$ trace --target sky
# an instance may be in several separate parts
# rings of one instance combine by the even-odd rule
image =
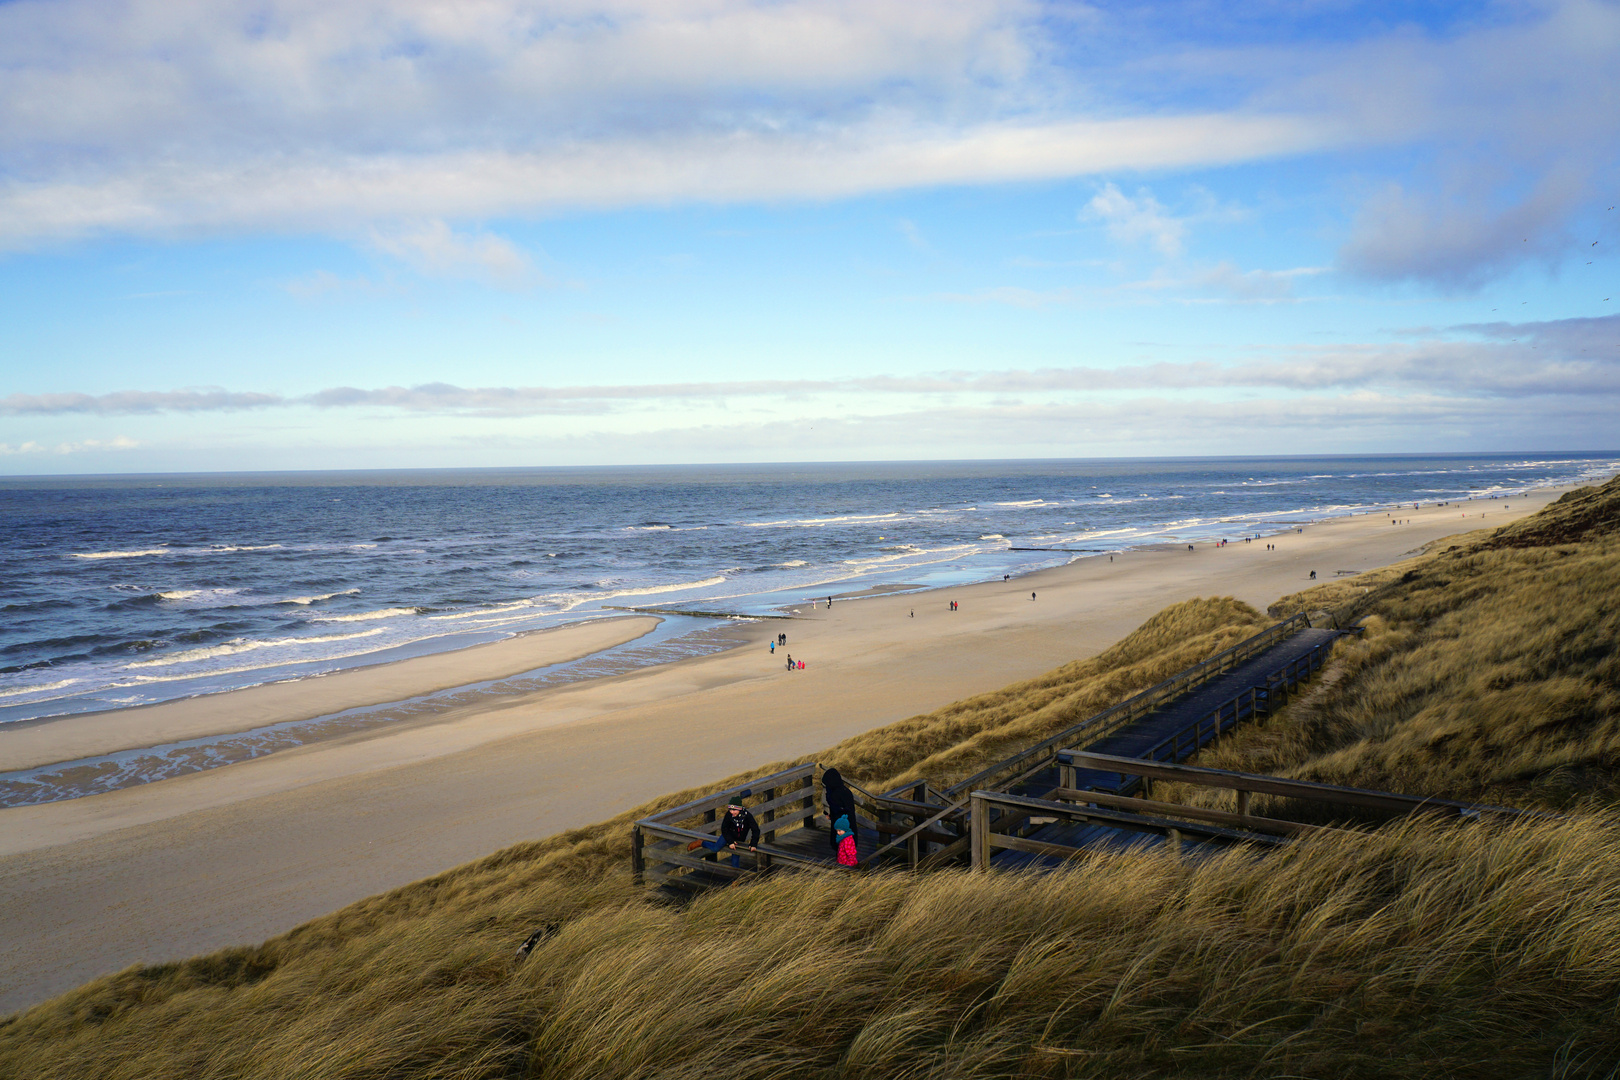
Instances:
[[[322,0],[0,0],[0,474],[1333,453],[1606,450],[1620,448],[1620,3],[1097,2],[1018,0]]]

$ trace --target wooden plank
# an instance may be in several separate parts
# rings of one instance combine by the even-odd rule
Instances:
[[[952,843],[959,838],[955,835],[929,830],[919,833],[905,826],[880,823],[877,831],[883,835],[903,835],[910,839],[919,838],[930,842],[944,844]]]
[[[990,829],[989,813],[990,801],[977,791],[970,796],[970,867],[974,870],[986,869],[988,865]]]
[[[1021,837],[1002,835],[993,835],[988,842],[990,848],[1001,848],[1014,850],[1029,854],[1054,857],[1062,859],[1073,859],[1082,857],[1090,853],[1088,849],[1063,845]]]
[[[1176,764],[1157,763],[1078,750],[1065,751],[1073,764],[1105,771],[1190,783],[1198,786],[1224,788],[1309,800],[1337,803],[1367,809],[1407,812],[1431,810],[1487,812],[1517,816],[1527,812],[1510,808],[1399,794]]]
[[[711,871],[726,876],[737,876],[748,871],[748,867],[730,867],[728,858],[718,861],[711,861],[683,853],[666,852],[659,855],[656,861],[661,864],[681,866],[694,870]],[[649,859],[649,873],[655,860]],[[746,849],[736,854],[749,855]],[[723,854],[728,857],[732,853],[728,851]]]
[[[918,865],[918,870],[926,870],[946,865],[965,854],[969,853],[971,840],[971,836],[964,836],[953,843],[937,851],[930,853],[921,860]]]
[[[776,797],[762,802],[756,805],[749,805],[748,809],[758,817],[764,812],[773,812],[784,807],[802,802],[805,797],[803,788],[794,788],[790,793],[780,794]],[[783,818],[779,817],[775,820],[779,821]]]
[[[718,818],[712,822],[704,822],[686,826],[677,825],[673,822],[667,822],[644,818],[640,824],[647,828],[684,828],[709,836],[718,836],[722,821]],[[813,815],[816,811],[812,808],[807,810],[796,810],[788,814],[777,816],[771,823],[772,831],[781,832]],[[765,828],[765,823],[761,822],[762,833]]]
[[[1178,816],[1226,825],[1245,827],[1281,835],[1306,835],[1321,831],[1338,831],[1327,827],[1218,810],[1096,792],[1059,788],[1049,794],[1056,799],[1084,804],[1091,803],[1145,814],[1154,813],[1169,817]]]
[[[650,869],[646,873],[648,880],[655,884],[665,885],[696,893],[730,884],[730,881],[717,881],[700,874],[685,873],[681,874],[669,874]]]
[[[650,816],[647,820],[666,823],[689,817],[707,810],[723,808],[734,793],[746,789],[766,788],[782,785],[807,776],[813,777],[816,764],[812,762],[792,767],[777,773],[762,777],[723,791],[710,794]]]
[[[674,827],[643,823],[643,828],[651,835],[656,836],[661,840],[674,842],[676,847],[647,847],[649,861],[669,855],[679,855],[669,861],[678,862],[694,858],[686,854],[686,844],[695,839],[712,839],[697,832]],[[811,857],[778,846],[761,843],[757,847],[757,854],[792,863],[819,866],[827,865],[827,859]],[[712,854],[720,856],[728,862],[732,852],[728,847]],[[741,855],[753,854],[745,846],[734,853]],[[716,865],[706,860],[696,860],[706,866]]]
[[[1035,814],[1047,814],[1069,818],[1077,818],[1147,831],[1166,833],[1172,829],[1208,838],[1271,844],[1278,843],[1277,838],[1261,833],[1242,833],[1216,825],[1182,820],[1175,820],[1100,808],[1078,807],[1068,804],[1002,793],[974,792],[974,796],[987,805],[993,804],[1016,807]]]

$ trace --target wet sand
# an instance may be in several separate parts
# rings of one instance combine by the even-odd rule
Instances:
[[[658,626],[657,618],[634,616],[578,623],[450,652],[345,670],[311,678],[268,684],[138,707],[0,725],[0,773],[213,735],[245,731],[270,724],[309,719],[341,711],[419,696],[472,683],[508,677],[549,665],[571,661],[638,638]]]
[[[157,962],[265,938],[352,901],[449,868],[511,844],[597,821],[668,792],[724,777],[763,762],[807,756],[852,735],[1100,652],[1168,604],[1194,596],[1232,595],[1260,607],[1342,570],[1366,570],[1395,561],[1444,536],[1502,524],[1538,508],[1562,492],[1552,490],[1530,497],[1410,511],[1409,524],[1391,525],[1386,514],[1355,515],[1247,544],[1159,549],[1092,558],[1021,578],[917,594],[883,594],[800,609],[795,622],[760,622],[740,629],[750,643],[734,650],[510,698],[494,699],[180,778],[63,802],[0,810],[0,904],[7,915],[0,945],[0,1012],[14,1010],[134,962]],[[790,672],[765,644],[781,630],[807,670]],[[319,680],[310,680],[307,701],[293,693],[281,708],[330,711]],[[478,649],[432,658],[444,678],[478,681],[457,663]]]

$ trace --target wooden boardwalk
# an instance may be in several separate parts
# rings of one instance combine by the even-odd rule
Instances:
[[[1330,629],[1305,629],[1114,734],[1084,745],[1085,750],[1114,756],[1157,761],[1182,761],[1242,721],[1280,706],[1277,674],[1309,660],[1314,650],[1324,652],[1341,633]],[[1140,777],[1078,769],[1065,786],[1125,795],[1140,787]],[[1056,773],[1041,777],[1048,789],[1059,786]],[[1280,691],[1285,695],[1299,683],[1297,677]],[[1212,720],[1225,709],[1218,723]]]
[[[1312,629],[1304,616],[1295,616],[948,789],[922,783],[888,793],[871,793],[851,784],[856,797],[862,866],[920,868],[961,863],[969,859],[973,824],[969,809],[974,793],[989,790],[1002,799],[1050,800],[1056,792],[1096,789],[1099,798],[1131,795],[1144,785],[1143,778],[1075,765],[1063,756],[1076,748],[1156,761],[1178,762],[1241,722],[1275,708],[1322,664],[1338,631]],[[672,895],[689,894],[769,871],[831,867],[835,863],[823,816],[816,815],[815,764],[805,763],[739,788],[716,793],[635,823],[633,865],[637,877]],[[1231,840],[1194,824],[1178,832],[1168,820],[1146,822],[1095,808],[1083,825],[1063,813],[1028,814],[1012,802],[987,805],[984,829],[997,835],[996,866],[1027,861],[1044,847],[1087,845],[1125,846],[1158,843],[1171,834],[1194,842]],[[700,845],[716,836],[725,803],[739,796],[759,820],[763,831],[758,853],[740,852],[734,868],[730,851],[710,851]]]

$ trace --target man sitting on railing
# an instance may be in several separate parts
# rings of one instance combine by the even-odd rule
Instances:
[[[746,842],[750,851],[756,851],[761,832],[759,825],[749,810],[744,807],[742,800],[753,793],[746,789],[731,798],[721,822],[720,835],[716,839],[705,841],[695,841],[687,848],[691,850],[700,846],[711,851],[717,851],[724,847],[736,852],[738,843]],[[740,854],[733,854],[730,860],[732,867],[741,867]]]

